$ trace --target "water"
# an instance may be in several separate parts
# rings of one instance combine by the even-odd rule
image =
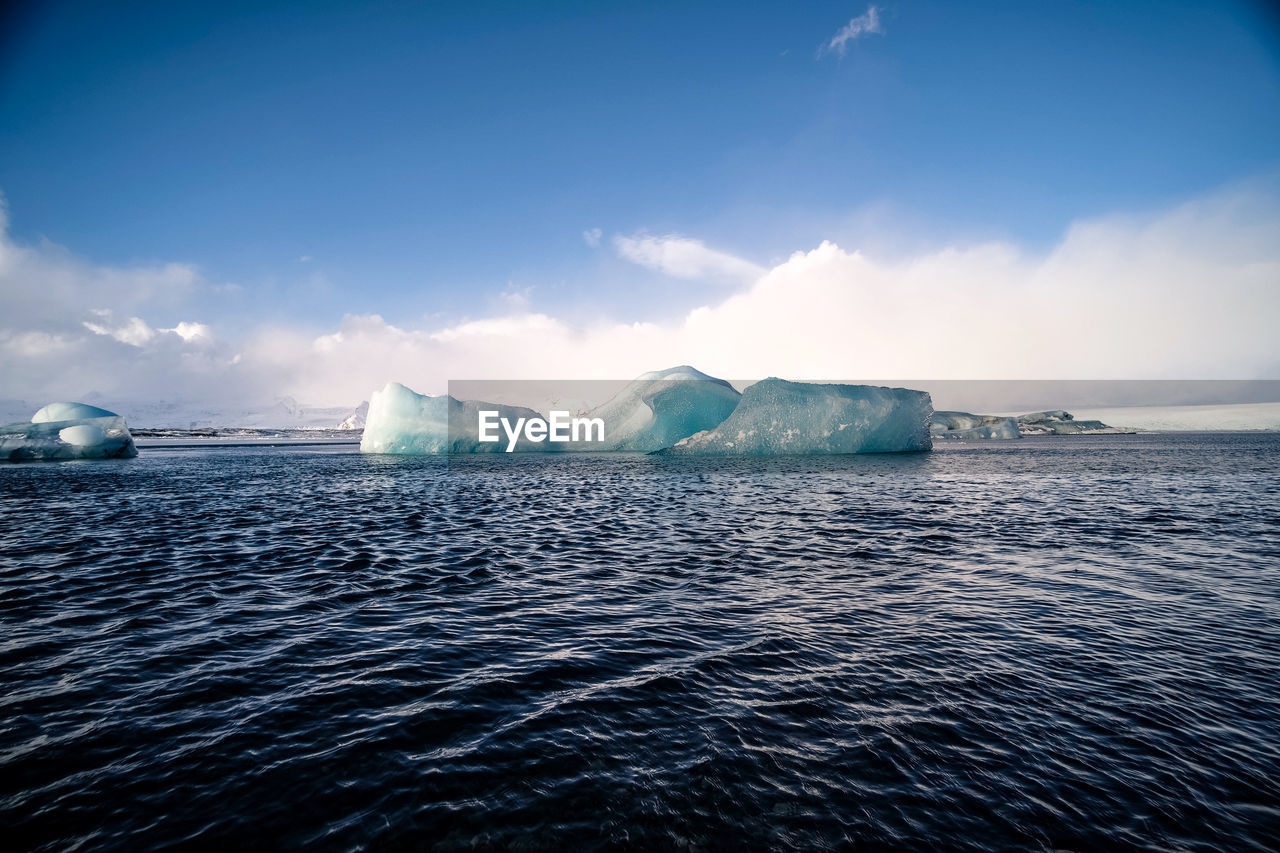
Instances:
[[[455,461],[367,458],[340,448],[146,451],[137,461],[0,466],[0,819],[9,848],[131,849],[175,845],[474,850],[655,849],[1113,849],[1264,850],[1280,844],[1280,435],[1067,437],[944,447],[929,455],[763,460],[491,456]]]

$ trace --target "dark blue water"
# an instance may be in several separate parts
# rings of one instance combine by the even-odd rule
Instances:
[[[1280,848],[1280,436],[1068,437],[940,448],[935,454],[756,461],[496,455],[445,462],[265,448],[146,452],[136,461],[0,466],[0,819],[6,848],[137,849],[175,845],[470,850],[660,849],[1259,850]]]

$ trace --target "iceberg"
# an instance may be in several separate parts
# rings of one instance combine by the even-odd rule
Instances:
[[[131,458],[137,456],[137,449],[124,418],[105,409],[76,402],[60,402],[47,405],[36,412],[29,424],[21,422],[0,426],[0,459],[14,462],[83,459]]]
[[[541,416],[529,408],[472,401],[460,401],[448,395],[432,396],[419,394],[397,382],[389,382],[382,390],[373,392],[369,401],[360,448],[363,454],[425,455],[505,451],[508,445],[507,440],[480,442],[478,426],[480,410],[496,412],[511,423]],[[560,446],[546,442],[533,442],[521,435],[514,443],[515,451],[557,451]]]
[[[581,442],[573,444],[569,449],[585,451],[649,452],[669,447],[694,434],[716,427],[733,413],[742,395],[727,382],[707,375],[687,365],[642,374],[607,402],[587,412],[586,418],[600,418],[605,426],[605,440],[601,442]]]
[[[1016,418],[988,415],[978,415],[964,412],[948,411],[935,411],[932,417],[930,431],[935,438],[958,439],[992,439],[1001,440],[1022,438]]]
[[[835,454],[921,451],[931,450],[930,421],[932,410],[931,396],[924,391],[863,385],[809,384],[769,378],[747,387],[736,409],[726,420],[713,429],[695,434],[660,452],[671,455],[754,455]]]
[[[1098,420],[1076,420],[1071,413],[1061,410],[1051,410],[1021,415],[1017,419],[1020,432],[1025,435],[1114,434],[1123,433],[1127,431],[1112,427]]]
[[[600,434],[592,428],[571,430],[572,440],[547,436],[544,431],[540,441],[524,429],[513,441],[507,429],[519,429],[519,424],[546,423],[543,414],[526,407],[457,399],[448,395],[426,397],[394,381],[372,394],[366,410],[361,450],[366,453],[427,455],[434,454],[513,451],[552,452],[569,450],[647,452],[665,448],[686,437],[720,424],[736,407],[741,396],[727,381],[712,378],[687,365],[641,375],[603,404],[571,420],[568,411],[551,413],[554,424],[563,431],[574,421],[591,422],[603,427],[604,440],[594,437]],[[481,441],[481,428],[486,429],[486,441]]]
[[[55,402],[40,408],[31,418],[31,423],[44,423],[64,421],[73,421],[104,418],[119,417],[116,413],[87,404],[75,402]]]

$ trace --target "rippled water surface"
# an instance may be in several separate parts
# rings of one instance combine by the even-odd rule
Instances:
[[[171,845],[471,850],[658,849],[1181,849],[1227,851],[1280,848],[1280,436],[1078,436],[941,447],[933,454],[755,461],[498,455],[452,461],[363,457],[347,448],[151,450],[135,460],[0,467],[0,821],[8,848],[134,849]]]

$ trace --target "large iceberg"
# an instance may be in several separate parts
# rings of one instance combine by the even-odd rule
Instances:
[[[1117,429],[1097,420],[1076,420],[1071,413],[1061,410],[1051,410],[1026,414],[1017,418],[1017,422],[1022,435],[1041,435],[1046,434],[1061,435],[1084,434],[1109,434],[1124,433],[1125,430]]]
[[[602,419],[604,425],[605,441],[574,443],[570,449],[588,451],[649,452],[669,447],[681,440],[722,423],[738,406],[741,394],[726,381],[711,377],[687,365],[683,365],[665,370],[646,373],[638,377],[607,402],[589,411],[585,417]]]
[[[551,412],[551,421],[530,408],[458,399],[448,395],[433,397],[420,394],[394,381],[370,396],[361,444],[362,452],[414,455],[511,451],[617,451],[646,452],[667,447],[684,438],[721,423],[736,407],[741,395],[727,382],[707,376],[688,366],[643,374],[605,403],[584,414],[571,417],[569,411]],[[570,427],[567,438],[548,435],[546,426]],[[532,436],[526,427],[535,424]]]
[[[14,462],[51,460],[129,458],[137,456],[137,449],[124,418],[105,409],[76,402],[50,403],[36,412],[29,424],[21,422],[0,426],[0,459]]]
[[[509,447],[506,435],[497,441],[479,441],[479,411],[492,411],[510,424],[542,416],[529,408],[471,401],[460,401],[448,395],[432,396],[418,394],[400,383],[390,382],[380,391],[374,391],[370,398],[360,448],[363,453],[378,454],[422,455],[505,451]],[[521,435],[514,440],[513,449],[517,451],[559,451],[562,446],[545,442],[533,442]]]
[[[760,455],[809,454],[836,454],[923,451],[931,449],[930,420],[933,408],[928,392],[875,386],[797,383],[771,377],[746,388],[735,411],[718,427],[692,436],[661,452],[665,454]]]
[[[1016,418],[990,415],[978,415],[964,412],[948,411],[935,411],[932,417],[930,431],[935,438],[959,439],[1018,439],[1022,437]]]

